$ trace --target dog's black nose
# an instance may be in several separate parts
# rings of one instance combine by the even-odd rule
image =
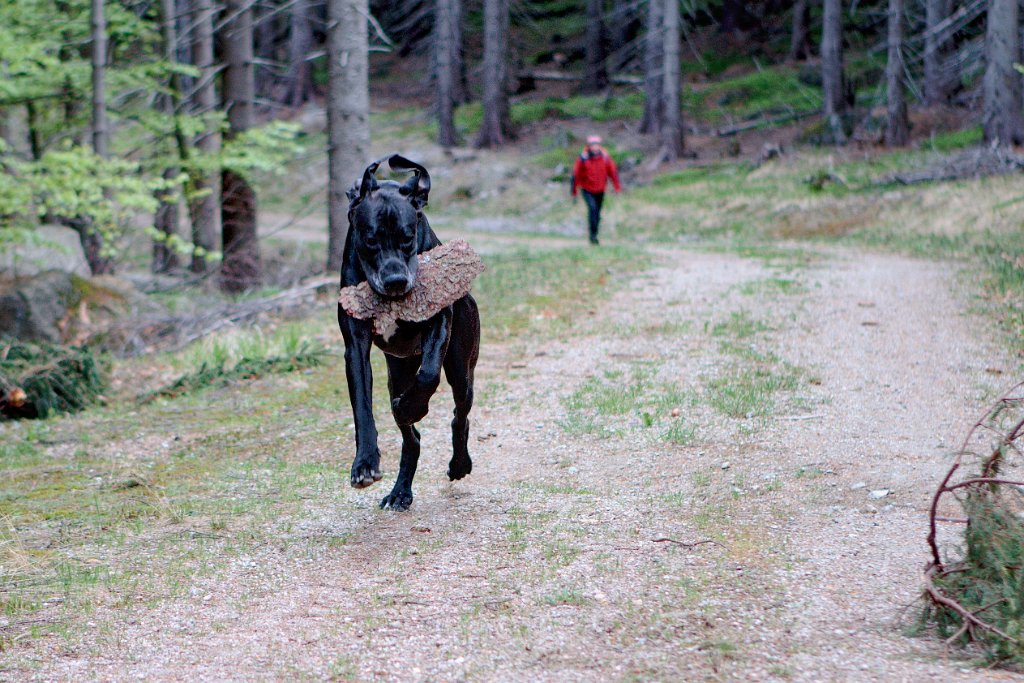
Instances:
[[[382,282],[385,292],[389,295],[395,296],[400,295],[405,293],[408,285],[408,279],[405,275],[398,273],[393,273],[383,277]]]

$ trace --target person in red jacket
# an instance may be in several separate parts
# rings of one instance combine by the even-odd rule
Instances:
[[[588,208],[589,228],[589,237],[591,244],[599,245],[598,234],[601,208],[607,183],[610,178],[616,193],[622,192],[616,165],[605,149],[601,146],[602,140],[599,136],[593,135],[588,137],[586,146],[575,162],[571,182],[571,193],[574,201],[580,189]]]

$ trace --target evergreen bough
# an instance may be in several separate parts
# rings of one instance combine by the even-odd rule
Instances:
[[[0,416],[10,418],[45,418],[57,413],[71,413],[79,411],[99,400],[106,386],[106,381],[91,350],[86,347],[67,347],[45,344],[15,343],[0,347]]]
[[[934,624],[948,645],[978,645],[987,663],[1024,668],[1024,470],[1024,386],[1023,382],[1012,389],[971,429],[960,452],[934,496],[931,508],[928,541],[932,559],[925,571],[925,606],[921,616],[921,625]],[[966,524],[961,544],[947,546],[937,540],[940,521]],[[951,500],[957,503],[963,517],[944,516]],[[977,464],[977,469],[965,476],[963,465],[969,461]]]

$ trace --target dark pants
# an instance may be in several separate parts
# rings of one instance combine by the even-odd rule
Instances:
[[[603,203],[604,193],[592,193],[585,190],[581,190],[583,197],[588,209],[589,227],[589,238],[592,243],[597,243],[597,239],[600,219],[601,208]]]

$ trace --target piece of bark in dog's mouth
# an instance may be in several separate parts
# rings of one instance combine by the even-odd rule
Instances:
[[[395,333],[398,320],[417,322],[427,320],[435,315],[442,309],[469,293],[473,279],[483,272],[485,267],[481,259],[468,243],[461,239],[456,239],[418,255],[419,263],[416,282],[412,290],[402,298],[390,299],[380,296],[365,281],[353,286],[342,288],[339,293],[339,303],[346,312],[354,318],[363,320],[372,319],[374,323],[374,332],[387,340]]]

